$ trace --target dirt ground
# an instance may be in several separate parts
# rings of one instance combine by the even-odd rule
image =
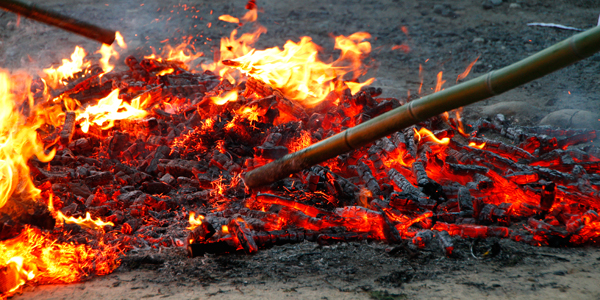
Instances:
[[[600,299],[600,249],[593,247],[568,249],[556,248],[537,248],[508,241],[485,240],[479,247],[500,246],[501,252],[493,257],[478,260],[471,252],[472,241],[459,241],[456,255],[450,259],[434,249],[412,256],[380,244],[354,243],[323,247],[310,243],[274,247],[252,256],[236,255],[211,255],[189,259],[183,249],[162,249],[151,252],[131,252],[124,258],[123,265],[112,274],[77,284],[28,287],[16,299],[68,299],[72,298],[133,299],[147,298],[190,299],[241,299],[252,298],[275,299],[531,299]],[[522,59],[576,33],[570,30],[527,26],[530,22],[555,23],[585,29],[597,26],[600,6],[596,0],[540,0],[506,1],[497,6],[480,0],[428,1],[326,1],[258,0],[259,20],[269,31],[260,38],[257,48],[280,46],[288,39],[298,41],[300,36],[309,36],[325,50],[324,55],[334,55],[332,36],[367,30],[372,36],[375,85],[384,88],[384,96],[403,98],[409,92],[415,96],[419,86],[419,64],[423,69],[425,94],[434,88],[438,72],[443,71],[446,87],[454,85],[457,77],[474,58],[479,58],[469,79]],[[167,38],[174,46],[185,36],[195,36],[195,49],[205,53],[206,60],[211,60],[221,37],[226,36],[237,26],[217,19],[222,14],[243,16],[245,1],[188,1],[46,0],[44,6],[122,32],[129,47],[122,55],[150,53],[150,46],[159,48]],[[463,115],[471,121],[483,115],[503,114],[515,123],[525,125],[548,124],[564,127],[590,127],[600,129],[600,95],[600,54],[572,66],[503,94],[467,107]],[[68,57],[77,44],[92,54],[100,45],[84,38],[6,13],[0,13],[0,66],[9,69],[25,68],[33,72]],[[407,45],[411,51],[392,50],[393,45]]]

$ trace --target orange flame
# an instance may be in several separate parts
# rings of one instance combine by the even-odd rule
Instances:
[[[361,60],[371,52],[371,44],[363,40],[370,38],[369,34],[365,32],[359,32],[348,36],[338,36],[335,40],[335,49],[340,49],[342,53],[338,59],[330,64],[322,62],[318,58],[319,47],[308,37],[302,37],[299,43],[287,41],[282,50],[276,47],[258,51],[254,50],[243,56],[233,59],[236,68],[246,75],[256,78],[269,85],[280,90],[289,99],[295,100],[307,107],[313,107],[322,101],[330,92],[343,89],[338,83],[345,74],[351,73],[355,79],[366,73],[366,69]],[[353,89],[357,91],[356,84]]]
[[[230,15],[222,15],[217,18],[220,20],[226,22],[233,23],[237,24],[240,23],[238,18],[236,18]]]
[[[110,64],[110,60],[113,56],[117,60],[119,57],[119,53],[114,49],[113,45],[102,44],[101,48],[95,53],[99,53],[103,56],[99,61],[102,69],[104,73],[107,73],[114,69],[114,65]],[[116,32],[115,39],[120,48],[124,49],[128,48],[120,32]]]
[[[228,102],[233,102],[237,101],[238,97],[238,95],[237,90],[233,90],[214,97],[210,97],[211,100],[214,104],[219,105],[223,105],[227,103]]]
[[[46,81],[51,87],[56,87],[60,84],[64,84],[63,80],[73,77],[76,73],[80,72],[90,66],[90,62],[84,62],[84,60],[86,53],[84,49],[76,45],[74,52],[70,56],[71,60],[65,59],[62,60],[62,65],[56,68],[52,68],[43,69],[43,71],[47,76]]]
[[[32,280],[36,283],[69,283],[78,281],[91,274],[105,275],[113,271],[119,265],[118,252],[99,241],[98,245],[101,249],[94,249],[87,245],[68,243],[63,244],[56,242],[54,237],[35,228],[26,227],[20,235],[12,239],[0,242],[0,269],[4,269],[4,279],[0,286],[5,289],[3,296],[9,296],[25,283]]]
[[[31,157],[36,156],[40,161],[48,162],[54,157],[54,151],[46,154],[42,143],[39,139],[36,130],[43,124],[41,118],[30,118],[37,121],[32,124],[27,124],[27,119],[18,112],[17,104],[27,101],[27,94],[19,93],[19,89],[29,90],[29,83],[18,87],[17,82],[13,82],[7,72],[0,70],[0,112],[0,209],[6,204],[11,197],[19,197],[25,200],[36,200],[41,192],[34,185],[30,177],[27,162]]]
[[[468,65],[464,72],[458,75],[457,78],[456,82],[465,78],[468,76],[472,68],[479,58],[480,56],[477,57],[477,58]]]
[[[194,229],[202,224],[202,220],[204,219],[204,216],[199,214],[197,218],[195,212],[190,212],[189,219],[189,224],[191,225],[186,228],[189,230],[194,230]]]
[[[118,99],[119,90],[116,89],[103,99],[99,100],[97,105],[87,107],[83,112],[78,112],[76,119],[78,121],[82,120],[81,126],[81,130],[86,133],[89,131],[89,127],[94,124],[105,130],[114,126],[114,121],[131,118],[141,118],[147,115],[146,111],[141,108],[140,97],[133,99],[131,104],[124,102],[120,99]]]
[[[423,127],[418,131],[414,128],[415,134],[415,135],[420,143],[421,140],[427,139],[426,138],[434,141],[435,143],[443,145],[447,145],[449,143],[450,139],[447,137],[441,139],[441,140],[436,137],[431,131]]]
[[[485,142],[479,145],[478,146],[475,142],[471,142],[470,141],[469,146],[474,148],[483,149],[486,144]]]

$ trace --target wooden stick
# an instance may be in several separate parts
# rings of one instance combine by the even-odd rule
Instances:
[[[109,45],[113,43],[115,39],[116,31],[105,29],[83,21],[79,20],[51,11],[39,7],[34,4],[13,0],[0,0],[0,8],[16,13],[22,16],[60,28],[89,38],[103,43]]]

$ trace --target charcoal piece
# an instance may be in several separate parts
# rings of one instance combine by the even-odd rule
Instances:
[[[85,152],[89,151],[93,149],[93,147],[92,143],[89,138],[81,138],[76,140],[69,143],[68,148],[75,152]]]
[[[480,145],[485,143],[484,149],[495,152],[499,154],[503,154],[518,159],[523,159],[527,160],[535,157],[525,150],[499,141],[490,140],[485,138],[471,137],[468,141]]]
[[[381,193],[380,187],[379,184],[376,179],[372,174],[370,169],[363,161],[357,163],[357,171],[359,176],[367,188],[375,195],[380,195]]]
[[[454,249],[454,245],[452,237],[450,236],[448,232],[444,230],[437,233],[436,236],[440,242],[445,251],[446,256],[450,257],[453,253]]]
[[[394,107],[394,103],[390,101],[386,100],[384,100],[373,107],[367,111],[366,112],[367,115],[374,117],[379,116],[379,115],[391,110],[396,107]]]
[[[354,117],[354,121],[356,125],[361,124],[371,119],[371,116],[365,113],[360,113]]]
[[[490,170],[489,169],[483,166],[475,165],[456,164],[448,162],[444,163],[444,170],[445,170],[451,174],[455,175],[466,176],[472,176],[476,173],[484,174],[488,172]]]
[[[555,190],[556,186],[557,185],[553,182],[549,182],[551,183],[544,184],[542,187],[542,191],[540,201],[540,208],[545,211],[549,211],[550,209],[553,205],[555,200],[556,194]]]
[[[151,174],[156,174],[158,171],[158,165],[160,160],[166,158],[170,152],[171,149],[168,146],[164,145],[160,145],[156,150],[148,166],[145,170],[146,173]]]
[[[85,180],[86,185],[93,187],[104,185],[105,185],[114,180],[114,175],[110,172],[99,172],[95,174],[87,177]]]
[[[428,247],[433,239],[434,235],[434,233],[430,230],[424,230],[420,231],[413,237],[412,242],[416,247],[420,249],[424,249]]]
[[[464,187],[459,188],[458,196],[458,200],[459,208],[461,212],[473,211],[473,199],[468,188]]]
[[[125,62],[130,69],[133,77],[138,80],[144,81],[148,81],[149,77],[149,73],[140,65],[136,57],[132,55],[129,55],[125,60]]]
[[[557,142],[557,147],[561,149],[565,149],[570,146],[588,142],[594,140],[597,136],[596,131],[592,130],[573,135],[568,136],[568,137]]]
[[[386,153],[391,154],[397,149],[396,145],[388,138],[386,137],[379,139],[376,143],[378,146],[379,147],[385,151]],[[395,133],[393,134],[397,134],[399,133]]]
[[[279,145],[283,137],[283,136],[281,133],[277,132],[272,132],[274,133],[269,133],[266,137],[262,145],[264,147],[273,147]]]
[[[63,127],[59,135],[60,137],[60,141],[62,145],[66,146],[70,144],[75,131],[75,120],[76,116],[75,112],[70,111],[66,113],[65,118],[63,125]]]
[[[242,247],[246,253],[251,254],[255,253],[259,250],[254,240],[254,236],[252,232],[248,227],[246,223],[242,217],[235,217],[231,219],[228,225],[230,232],[235,236]]]
[[[533,171],[527,170],[528,171],[524,171],[512,173],[505,176],[506,178],[507,179],[517,184],[524,185],[524,184],[528,184],[536,182],[539,180],[539,175]]]
[[[150,194],[167,194],[174,188],[169,185],[163,182],[151,181],[147,182],[143,182],[142,185],[142,190]]]
[[[395,169],[390,169],[388,172],[388,176],[401,191],[414,195],[416,197],[425,196],[419,189],[414,186],[399,172]]]
[[[188,243],[201,243],[205,242],[215,235],[216,231],[212,224],[209,222],[206,221],[202,221],[200,225],[194,228],[190,233],[188,237]]]
[[[381,227],[387,243],[392,244],[398,244],[402,242],[402,239],[398,230],[391,221],[386,212],[383,208],[379,207],[378,210],[382,217],[382,222]]]
[[[210,254],[219,253],[231,253],[236,251],[237,245],[236,246],[231,237],[228,239],[222,239],[214,242],[206,243],[191,243],[187,245],[187,251],[189,256],[193,258],[194,257],[201,256],[207,253],[212,253]]]
[[[278,159],[284,156],[289,153],[289,149],[287,147],[283,146],[276,146],[270,147],[258,146],[256,147],[255,148],[255,152],[257,156],[267,159]]]
[[[322,234],[318,235],[317,239],[317,243],[322,246],[331,245],[342,242],[354,242],[366,240],[369,240],[369,235],[366,233],[354,233],[350,232],[348,233],[326,234]]]
[[[113,136],[109,138],[108,149],[112,159],[118,156],[123,150],[129,146],[129,136],[130,135],[122,133],[116,132]]]

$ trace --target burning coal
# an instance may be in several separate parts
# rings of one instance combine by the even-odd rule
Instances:
[[[499,237],[541,246],[565,246],[597,243],[600,232],[600,149],[585,143],[597,138],[593,130],[513,126],[501,116],[463,127],[459,114],[443,114],[258,190],[247,189],[242,174],[411,101],[411,99],[380,98],[382,90],[367,86],[373,80],[357,81],[368,69],[363,62],[371,50],[367,32],[336,37],[336,47],[342,55],[328,64],[318,59],[318,46],[306,37],[277,49],[255,50],[252,45],[265,28],[260,27],[237,38],[237,31],[222,40],[220,60],[202,66],[204,70],[189,70],[187,64],[202,55],[184,51],[185,45],[168,49],[162,56],[125,57],[126,68],[113,67],[110,62],[119,52],[111,48],[102,50],[103,59],[97,63],[88,61],[80,47],[60,67],[46,69],[42,78],[19,80],[6,71],[0,73],[0,222],[0,294],[10,296],[23,285],[80,281],[91,275],[110,274],[119,264],[118,257],[133,249],[157,249],[163,247],[186,247],[191,257],[207,253],[256,252],[265,247],[308,240],[324,245],[344,241],[378,241],[417,249],[438,242],[449,256],[453,255],[453,239]],[[256,21],[256,6],[240,19],[224,15],[222,20],[243,24]],[[440,72],[435,90],[442,90],[444,81]]]

